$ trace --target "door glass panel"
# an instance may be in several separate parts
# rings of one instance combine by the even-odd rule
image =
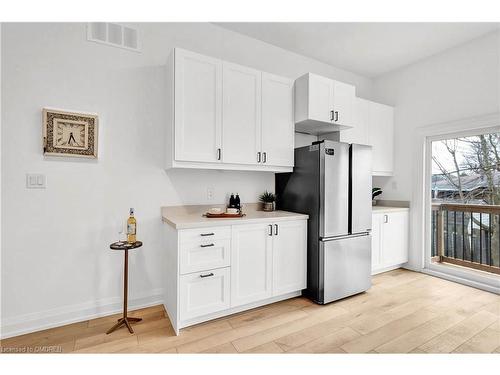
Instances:
[[[487,133],[473,136],[452,138],[432,142],[432,166],[431,189],[432,206],[431,215],[431,261],[451,264],[500,275],[500,243],[499,239],[500,225],[500,133]]]

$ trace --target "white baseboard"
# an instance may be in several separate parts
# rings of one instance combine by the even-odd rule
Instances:
[[[402,267],[406,265],[406,263],[400,263],[402,264],[393,265],[385,267],[377,268],[379,269],[372,270],[372,276],[375,275],[393,270],[400,268],[405,268],[407,267]]]
[[[82,321],[93,319],[122,312],[123,304],[122,298],[118,297],[114,297],[81,304],[66,306],[59,308],[2,319],[0,330],[0,338],[3,339],[42,330]],[[163,289],[155,289],[148,293],[143,295],[130,298],[128,302],[129,310],[147,307],[160,304],[163,304]]]
[[[222,317],[230,315],[262,306],[299,296],[303,293],[300,289],[299,291],[291,292],[281,295],[254,302],[240,306],[235,307],[214,313],[191,319],[179,322],[179,329]]]

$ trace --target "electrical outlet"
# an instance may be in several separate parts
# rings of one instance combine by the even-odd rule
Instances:
[[[207,190],[207,200],[209,200],[209,201],[213,200],[214,196],[214,188],[212,187],[208,187]]]

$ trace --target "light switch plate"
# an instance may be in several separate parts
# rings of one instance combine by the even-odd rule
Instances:
[[[26,188],[31,189],[45,189],[46,187],[46,176],[42,174],[26,174]]]

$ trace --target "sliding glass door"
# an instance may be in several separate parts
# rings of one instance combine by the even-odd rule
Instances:
[[[428,139],[427,163],[430,174],[427,179],[428,186],[426,190],[429,194],[428,221],[430,250],[427,254],[426,264],[437,267],[442,272],[460,273],[461,276],[480,272],[484,277],[493,278],[500,274],[500,133],[491,131],[474,134],[449,134],[445,136],[435,136]]]

